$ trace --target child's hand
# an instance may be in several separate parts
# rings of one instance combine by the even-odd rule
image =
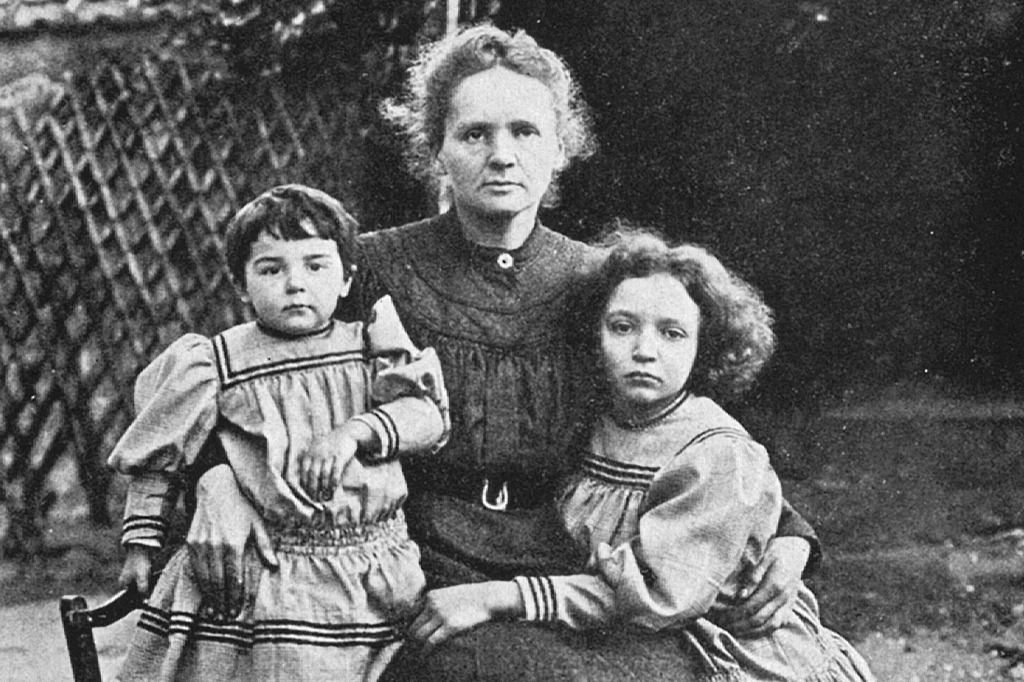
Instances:
[[[340,427],[329,433],[314,439],[305,453],[300,456],[299,461],[300,484],[314,501],[331,501],[337,488],[341,486],[342,478],[346,467],[355,456],[360,448],[372,448],[377,442],[377,436],[369,426],[358,420],[350,420]]]
[[[141,595],[148,595],[151,587],[150,583],[153,565],[150,548],[142,545],[128,545],[126,558],[119,579],[119,585],[123,588],[135,587]]]
[[[451,638],[473,628],[501,617],[512,617],[524,615],[525,610],[518,586],[513,582],[493,582],[468,584],[432,590],[424,597],[422,609],[410,626],[408,635],[423,644],[423,653],[428,654],[432,649]]]

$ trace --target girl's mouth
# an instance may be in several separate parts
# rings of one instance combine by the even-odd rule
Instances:
[[[625,376],[626,380],[648,383],[660,383],[661,379],[654,375],[642,372],[632,372]]]

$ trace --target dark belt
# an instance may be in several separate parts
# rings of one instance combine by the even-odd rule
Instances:
[[[410,476],[410,487],[446,496],[455,497],[489,510],[502,512],[537,508],[553,501],[555,487],[539,477],[530,481],[520,477],[486,477],[479,474],[468,474],[460,477],[456,476],[447,477],[443,480],[438,476],[425,476],[425,480],[415,480],[416,477]]]

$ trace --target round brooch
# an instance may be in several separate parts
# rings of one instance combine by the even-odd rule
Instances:
[[[500,253],[497,258],[497,263],[498,267],[504,270],[510,269],[514,264],[514,260],[511,254],[507,253]]]

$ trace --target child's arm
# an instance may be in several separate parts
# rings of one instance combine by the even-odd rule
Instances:
[[[374,305],[366,331],[368,350],[374,364],[375,377],[372,389],[372,409],[356,416],[329,433],[314,439],[299,461],[301,484],[316,501],[330,500],[341,483],[344,471],[354,456],[367,465],[389,461],[407,453],[437,452],[447,441],[450,428],[448,402],[439,361],[433,349],[418,350],[409,338],[400,321],[390,296],[385,296]]]
[[[122,584],[135,583],[142,592],[147,592],[153,554],[164,545],[170,514],[176,505],[179,491],[179,474],[193,462],[215,423],[217,379],[210,342],[206,338],[194,334],[183,337],[173,344],[140,374],[135,387],[135,418],[118,442],[108,460],[108,466],[130,477],[123,521],[122,544],[130,550],[122,576]]]
[[[410,625],[408,636],[424,644],[424,654],[454,636],[490,621],[499,620],[511,620],[526,617],[525,605],[518,586],[513,582],[493,581],[467,584],[432,590],[424,597],[421,610]]]
[[[744,438],[720,435],[690,447],[660,472],[653,481],[640,514],[638,533],[632,540],[617,547],[600,546],[591,558],[594,575],[517,578],[530,620],[560,621],[579,630],[622,619],[656,630],[706,615],[723,590],[732,590],[738,573],[758,560],[777,523],[780,487],[761,446]]]
[[[449,405],[439,360],[433,348],[418,349],[409,338],[400,320],[390,296],[385,296],[374,305],[367,331],[371,355],[375,357],[377,372],[372,391],[373,409],[354,418],[362,421],[376,433],[379,443],[376,459],[385,460],[409,453],[435,453],[446,443],[450,432]]]
[[[440,589],[427,593],[422,610],[411,626],[409,635],[430,648],[461,632],[495,619],[561,622],[577,630],[597,627],[624,620],[657,630],[706,615],[728,580],[734,577],[752,544],[754,559],[777,524],[777,506],[781,492],[762,448],[748,440],[717,436],[696,446],[660,472],[649,489],[647,506],[640,510],[639,534],[631,541],[616,548],[601,544],[591,559],[593,574],[518,577],[509,582],[487,582]]]

